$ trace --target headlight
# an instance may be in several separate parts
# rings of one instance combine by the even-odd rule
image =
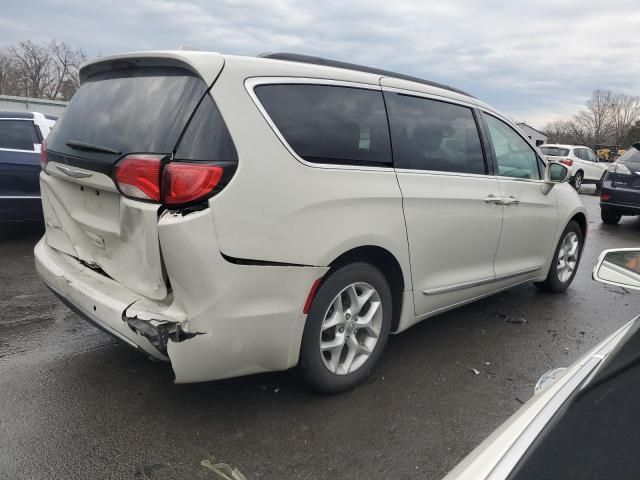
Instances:
[[[541,376],[537,382],[534,388],[534,395],[539,393],[554,383],[567,369],[566,367],[563,367],[550,370]]]

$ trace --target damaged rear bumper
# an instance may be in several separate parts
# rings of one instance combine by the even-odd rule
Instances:
[[[219,252],[210,211],[206,210],[185,216],[166,213],[159,219],[158,230],[164,263],[173,290],[163,302],[148,299],[84,265],[73,257],[51,248],[43,238],[35,248],[36,268],[48,287],[82,316],[114,336],[158,359],[170,360],[177,383],[205,381],[269,371],[284,370],[297,364],[305,319],[303,305],[310,287],[316,279],[324,275],[329,268],[316,266],[242,265],[229,262]]]
[[[68,306],[82,317],[113,336],[159,360],[169,360],[169,358],[158,349],[146,338],[136,333],[127,323],[123,316],[127,308],[140,300],[141,296],[107,277],[91,270],[73,258],[50,247],[43,237],[34,249],[36,268],[46,285]]]

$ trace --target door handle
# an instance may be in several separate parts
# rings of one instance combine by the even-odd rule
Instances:
[[[521,202],[514,196],[510,196],[506,198],[502,197],[498,203],[498,204],[503,205],[517,205]]]
[[[491,194],[484,198],[484,202],[488,204],[491,203],[498,204],[501,202],[502,198],[500,197],[498,197],[492,194]]]

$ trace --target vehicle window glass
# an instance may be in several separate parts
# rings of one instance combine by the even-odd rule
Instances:
[[[221,115],[215,103],[210,95],[206,94],[190,122],[180,142],[175,154],[176,160],[208,160],[237,162],[237,153],[229,132]]]
[[[596,158],[595,154],[592,150],[588,149],[590,150],[586,150],[588,158],[588,160],[592,162],[596,162]]]
[[[389,115],[395,166],[401,168],[462,173],[485,174],[486,168],[477,126],[471,109],[466,107],[429,99],[394,93],[384,93]]]
[[[348,87],[308,84],[274,84],[255,87],[255,93],[280,132],[291,147],[300,157],[310,162],[340,164],[367,165],[391,165],[392,161],[388,127],[384,102],[380,91]]]
[[[180,68],[158,67],[116,69],[99,73],[86,80],[75,94],[65,112],[47,139],[48,149],[55,152],[77,155],[77,151],[70,149],[65,142],[73,140],[103,146],[122,152],[168,153],[173,151],[184,127],[207,89],[206,83],[189,71]],[[105,154],[83,151],[81,156],[91,158],[103,158]]]
[[[537,164],[537,157],[534,151],[527,142],[505,123],[490,115],[484,115],[495,152],[498,166],[498,175],[506,177],[529,179],[541,179]]]
[[[24,120],[0,120],[0,148],[24,150],[34,151],[34,144],[40,143],[37,136],[32,122]]]
[[[624,153],[617,161],[617,163],[624,164],[628,162],[635,163],[640,163],[640,151],[634,147],[632,147]]]
[[[542,146],[541,145],[540,150],[544,155],[553,156],[568,156],[570,151],[570,150],[566,148],[556,147]]]

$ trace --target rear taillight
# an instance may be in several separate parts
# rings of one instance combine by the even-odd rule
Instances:
[[[192,202],[207,197],[218,184],[223,176],[223,168],[215,165],[175,162],[166,165],[163,171],[162,185],[163,199],[163,203],[169,205],[174,205]]]
[[[600,198],[601,201],[608,201],[611,197],[611,195],[607,193],[601,193]]]
[[[573,160],[568,158],[564,159],[560,159],[559,162],[563,164],[568,166],[572,166],[573,164]]]
[[[118,162],[114,170],[115,179],[122,194],[131,198],[161,202],[167,205],[181,205],[207,198],[221,181],[224,171],[222,166],[200,163],[173,162],[162,165],[163,155],[132,154],[125,157]]]
[[[624,164],[618,163],[616,165],[615,172],[616,174],[627,175],[631,175],[632,173],[628,167]]]
[[[42,145],[41,143],[40,157],[40,161],[41,169],[44,171],[46,169],[46,165],[48,161],[47,151],[46,146],[46,140],[43,140]]]
[[[128,197],[145,200],[160,201],[160,181],[161,161],[164,156],[158,155],[143,155],[133,154],[125,157],[118,162],[114,170],[114,175],[121,192]]]

